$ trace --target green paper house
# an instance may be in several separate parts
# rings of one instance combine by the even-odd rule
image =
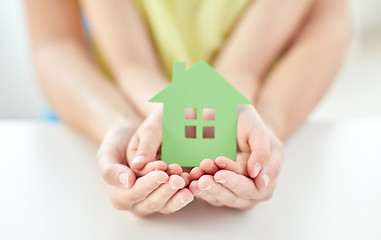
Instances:
[[[229,83],[216,71],[204,61],[200,61],[187,70],[184,62],[175,62],[173,65],[172,82],[163,90],[151,99],[150,102],[164,102],[162,126],[163,133],[162,140],[161,158],[168,164],[175,163],[185,167],[189,167],[198,166],[201,161],[206,158],[214,159],[219,156],[225,156],[235,161],[237,148],[237,122],[238,104],[251,104],[251,102],[247,99]]]

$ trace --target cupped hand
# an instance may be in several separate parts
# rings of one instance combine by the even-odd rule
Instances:
[[[189,179],[185,173],[179,173],[183,176],[175,175],[169,175],[166,164],[160,161],[150,162],[137,172],[142,176],[137,179],[137,175],[128,166],[126,155],[127,146],[133,131],[130,127],[116,127],[108,132],[101,145],[98,152],[98,164],[103,177],[107,184],[110,197],[115,208],[123,210],[128,210],[138,216],[143,216],[158,212],[167,214],[174,212],[182,208],[193,200],[193,194],[186,187],[189,183]]]
[[[245,209],[253,207],[257,202],[269,199],[272,195],[275,188],[277,177],[279,173],[283,159],[283,145],[270,128],[266,126],[253,106],[242,106],[239,111],[237,129],[237,144],[238,148],[236,162],[224,157],[220,157],[214,160],[206,159],[201,162],[200,167],[194,168],[190,173],[191,180],[193,180],[189,187],[193,194],[203,199],[216,206],[226,205],[226,206]]]
[[[235,172],[231,169],[238,169],[240,168],[239,164],[225,157],[218,157],[214,162],[209,159],[204,160],[200,165],[208,165],[213,162],[213,167],[205,169],[200,168],[203,172],[199,178],[195,179],[190,183],[189,188],[194,195],[195,196],[202,199],[215,206],[225,206],[240,209],[252,209],[258,202],[270,199],[274,191],[276,184],[276,176],[268,185],[265,189],[262,189],[256,185],[255,180],[250,177]],[[191,171],[191,177],[195,177],[195,172]],[[212,174],[211,168],[216,168]]]
[[[162,117],[163,111],[161,106],[151,113],[141,125],[133,135],[127,149],[127,157],[128,163],[131,168],[138,176],[142,176],[146,174],[151,171],[153,167],[166,171],[170,175],[174,175],[172,174],[180,175],[186,179],[188,175],[184,172],[181,166],[177,164],[171,164],[167,166],[163,161],[158,161],[161,157],[160,153],[162,140]]]

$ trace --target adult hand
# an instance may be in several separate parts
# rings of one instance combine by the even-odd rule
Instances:
[[[169,176],[166,172],[167,166],[161,162],[151,162],[141,169],[139,173],[142,177],[136,178],[136,173],[128,167],[126,155],[127,146],[134,129],[127,126],[122,126],[110,130],[107,134],[102,143],[98,152],[98,162],[102,175],[108,186],[109,194],[115,208],[122,210],[128,210],[138,216],[143,216],[157,212],[164,213],[172,213],[182,208],[193,200],[193,196],[189,190],[184,187],[188,184],[187,179],[176,175]]]
[[[200,167],[195,168],[191,171],[190,175],[193,180],[189,187],[193,194],[207,201],[213,205],[220,206],[225,205],[231,207],[244,209],[251,208],[259,201],[267,200],[271,197],[275,188],[277,178],[283,159],[283,147],[281,142],[271,130],[270,128],[265,125],[253,106],[242,106],[239,111],[237,129],[237,139],[238,147],[236,163],[225,157],[220,157],[214,160],[206,159],[201,162]]]

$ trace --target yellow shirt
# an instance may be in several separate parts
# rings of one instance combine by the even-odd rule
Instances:
[[[229,34],[232,28],[247,5],[248,0],[136,0],[137,3],[148,25],[161,62],[167,74],[170,75],[173,61],[185,61],[189,67],[201,59],[210,62],[223,45]]]
[[[147,24],[162,65],[168,76],[171,76],[172,63],[175,61],[181,61],[186,62],[188,67],[202,59],[210,63],[221,48],[228,36],[232,28],[244,10],[250,0],[135,0]],[[97,48],[93,46],[95,57],[101,69],[108,75],[110,75],[108,70]]]

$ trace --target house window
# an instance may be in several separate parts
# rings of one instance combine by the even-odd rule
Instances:
[[[207,127],[203,127],[203,138],[209,138],[213,139],[214,138],[215,128],[216,127],[208,126]]]
[[[214,122],[215,118],[216,110],[211,108],[204,108],[200,109],[194,108],[185,108],[184,112],[185,124],[185,137],[193,139],[199,138],[210,139],[215,139],[215,129]],[[196,135],[197,130],[199,133]],[[202,134],[200,131],[202,130]]]
[[[185,108],[185,119],[189,120],[193,119],[193,120],[197,119],[197,109],[195,108]]]
[[[188,138],[196,138],[196,126],[185,126],[185,137]]]
[[[203,119],[206,120],[210,120],[208,121],[215,120],[215,109],[209,108],[204,108],[203,111]]]

